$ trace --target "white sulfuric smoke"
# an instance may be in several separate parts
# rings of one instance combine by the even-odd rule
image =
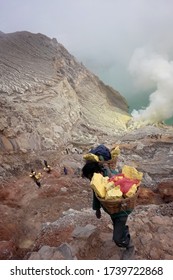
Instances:
[[[173,61],[169,61],[166,57],[159,54],[148,52],[143,49],[137,49],[134,53],[129,66],[129,70],[131,74],[135,80],[136,85],[140,88],[143,93],[145,89],[146,90],[150,90],[155,89],[149,96],[149,105],[145,109],[135,110],[131,113],[135,121],[143,121],[147,123],[151,123],[160,122],[168,119],[173,116]]]

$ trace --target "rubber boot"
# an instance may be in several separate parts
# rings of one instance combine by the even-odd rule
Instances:
[[[125,250],[122,255],[122,260],[133,260],[134,258],[135,248],[133,243],[130,239],[130,241],[128,245],[125,249]]]

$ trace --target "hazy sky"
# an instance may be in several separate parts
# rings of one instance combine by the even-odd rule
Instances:
[[[138,88],[134,83],[134,79],[129,71],[129,67],[132,58],[137,49],[145,49],[149,50],[153,53],[158,53],[164,57],[169,61],[173,60],[173,38],[172,34],[173,22],[173,0],[48,0],[0,0],[0,30],[6,33],[25,30],[36,33],[42,33],[52,38],[54,37],[67,48],[69,52],[75,56],[79,61],[84,63],[87,67],[99,76],[107,84],[111,85],[129,100],[134,97],[134,94],[138,94],[137,99],[144,92],[142,88]]]

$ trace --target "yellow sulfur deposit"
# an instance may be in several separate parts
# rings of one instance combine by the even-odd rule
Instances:
[[[117,156],[121,153],[120,152],[119,146],[115,147],[111,152],[111,159],[115,159],[117,157],[119,157]]]
[[[133,180],[134,178],[138,179],[130,188],[128,192],[124,193],[121,190],[121,183],[114,180],[109,182],[110,178],[108,176],[106,177],[99,173],[94,173],[94,174],[90,183],[91,188],[93,189],[97,196],[103,199],[108,200],[114,200],[133,197],[136,193],[138,189],[138,185],[140,184],[139,178],[142,178],[142,173],[137,171],[135,168],[129,166],[125,166],[125,168],[124,168],[126,176],[131,176]],[[117,176],[119,180],[121,178],[123,181],[124,177],[122,176]],[[113,179],[116,179],[116,175],[115,178]]]
[[[98,156],[91,153],[87,153],[89,154],[86,154],[82,157],[86,160],[91,161],[97,161],[98,162],[99,161],[99,157]]]
[[[104,177],[99,173],[94,173],[94,174],[90,183],[91,187],[99,197],[104,198],[106,194],[106,188],[105,188],[108,183],[108,181],[109,177]]]
[[[115,200],[119,198],[122,198],[122,193],[120,189],[120,186],[116,186],[118,187],[114,187],[114,188],[107,191],[105,198],[105,200]]]
[[[113,181],[108,183],[107,183],[106,187],[105,185],[106,192],[116,187],[115,186],[115,185]]]
[[[142,172],[138,172],[136,168],[132,167],[133,166],[124,165],[122,169],[122,172],[126,178],[132,179],[136,179],[140,181],[141,181],[143,177],[143,173]]]
[[[134,196],[137,191],[137,185],[135,184],[133,184],[129,191],[125,194],[126,197],[130,197]]]

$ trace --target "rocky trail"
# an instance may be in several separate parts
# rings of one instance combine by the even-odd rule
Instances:
[[[122,250],[115,245],[112,240],[112,226],[111,221],[108,215],[102,211],[102,217],[99,221],[95,216],[95,212],[91,209],[92,201],[92,192],[87,179],[81,178],[79,170],[83,164],[82,154],[77,153],[64,155],[53,165],[51,173],[45,172],[42,167],[36,171],[42,173],[40,189],[29,176],[29,172],[26,171],[14,178],[4,181],[0,188],[0,259],[121,259]],[[136,207],[129,217],[128,222],[131,234],[135,244],[135,259],[173,259],[173,236],[172,232],[173,222],[173,189],[172,180],[163,178],[163,182],[158,183],[151,179],[157,177],[158,168],[155,165],[155,173],[151,174],[146,173],[143,166],[139,166],[140,159],[137,160],[136,152],[139,154],[139,146],[142,145],[138,140],[134,149],[134,142],[121,143],[121,155],[119,160],[122,164],[124,157],[129,165],[128,152],[133,150],[133,155],[131,155],[131,164],[135,162],[133,158],[136,156],[136,164],[140,170],[144,171],[144,179],[141,185]],[[140,150],[141,154],[152,145],[164,146],[165,139],[160,143],[151,141],[150,145],[145,146],[143,141],[143,146]],[[65,176],[63,169],[65,165],[68,172]],[[150,164],[154,163],[154,155]]]

